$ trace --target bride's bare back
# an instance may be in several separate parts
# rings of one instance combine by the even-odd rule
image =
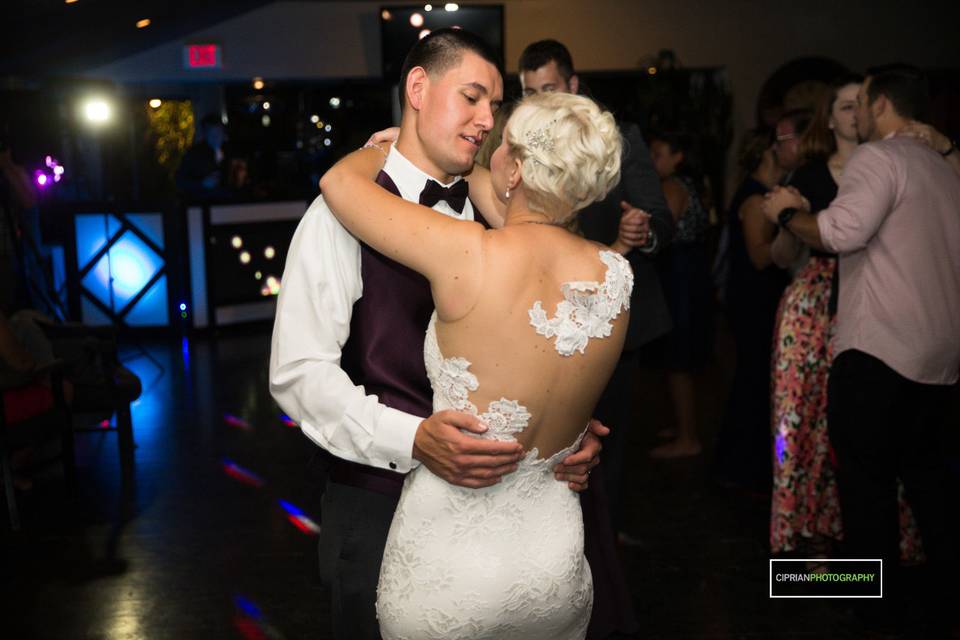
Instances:
[[[435,326],[438,349],[443,361],[469,381],[467,398],[460,394],[454,408],[483,416],[501,398],[523,406],[523,411],[515,407],[509,435],[545,458],[567,447],[583,431],[621,353],[626,327],[632,272],[623,257],[556,226],[593,201],[600,200],[619,179],[621,140],[613,118],[588,99],[562,93],[527,98],[514,112],[506,126],[501,147],[492,155],[490,172],[475,171],[468,182],[484,213],[497,209],[502,229],[485,231],[481,225],[454,219],[387,194],[370,181],[383,162],[372,149],[357,151],[334,166],[321,181],[321,188],[337,218],[352,232],[379,252],[425,275],[430,282],[438,320]],[[618,274],[617,304],[604,303],[608,270]],[[579,349],[558,348],[580,336]],[[435,176],[444,183],[453,180],[452,176]],[[562,302],[564,312],[554,319]],[[490,435],[504,435],[501,428]]]
[[[482,415],[492,402],[504,399],[518,401],[530,414],[526,429],[515,437],[528,450],[536,448],[543,459],[570,445],[582,433],[617,362],[623,346],[629,311],[620,304],[629,302],[630,270],[624,259],[598,244],[589,242],[558,227],[535,224],[520,224],[485,232],[483,240],[483,275],[475,305],[462,318],[446,323],[441,316],[436,325],[438,344],[444,358],[465,358],[469,363],[469,371],[477,378],[478,388],[469,393],[468,399]],[[554,336],[543,324],[556,317],[559,304],[565,300],[564,284],[576,283],[577,294],[596,301],[591,326],[568,322],[566,335]],[[438,310],[447,306],[443,291],[456,295],[456,291],[434,288]],[[531,319],[531,310],[538,301],[543,313],[533,314],[539,318],[540,334]],[[574,317],[585,323],[586,308],[578,309]],[[597,317],[596,312],[612,318]]]

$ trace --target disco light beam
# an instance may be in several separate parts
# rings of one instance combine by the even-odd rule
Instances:
[[[256,604],[244,596],[236,595],[234,598],[234,602],[238,609],[244,614],[255,620],[259,620],[263,618],[262,612]]]
[[[224,421],[227,425],[247,431],[251,431],[253,428],[251,424],[245,420],[237,416],[227,413],[222,416]]]
[[[303,533],[309,535],[318,535],[321,528],[298,507],[284,500],[277,500],[280,505],[287,513],[288,520]]]
[[[303,533],[309,535],[319,535],[321,530],[319,525],[306,516],[298,516],[288,515],[288,520]]]
[[[290,515],[300,516],[305,515],[303,511],[298,507],[286,501],[282,500],[278,500],[278,502],[283,509]]]
[[[223,469],[226,474],[236,480],[242,483],[259,488],[265,484],[265,481],[253,472],[240,466],[228,459],[223,459]]]
[[[294,428],[298,428],[300,426],[296,422],[292,420],[289,416],[285,414],[281,414],[280,419],[283,424],[288,427]]]
[[[243,640],[269,640],[267,636],[256,621],[242,615],[237,614],[233,619],[234,625],[238,633]]]
[[[233,617],[234,626],[244,640],[285,640],[286,636],[281,631],[271,624],[263,614],[258,606],[246,597],[239,595],[234,595],[234,603],[237,609]]]

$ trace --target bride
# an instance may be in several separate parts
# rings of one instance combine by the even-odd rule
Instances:
[[[592,605],[592,575],[583,554],[583,524],[578,496],[553,478],[552,467],[578,447],[596,403],[620,356],[627,325],[632,273],[626,259],[561,227],[584,206],[604,197],[620,178],[621,139],[613,118],[585,97],[556,93],[527,97],[510,117],[488,173],[477,168],[469,178],[475,204],[490,219],[496,208],[504,215],[502,229],[486,230],[478,223],[455,220],[391,195],[373,182],[384,156],[375,149],[360,149],[340,161],[320,180],[324,198],[343,226],[372,248],[423,274],[430,282],[436,310],[428,327],[424,350],[426,368],[434,393],[434,411],[452,409],[478,415],[488,430],[479,437],[520,442],[526,453],[515,471],[493,486],[473,490],[447,484],[422,464],[408,475],[391,526],[381,568],[376,606],[384,639],[584,639]]]

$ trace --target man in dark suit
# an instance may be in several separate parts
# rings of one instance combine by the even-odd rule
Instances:
[[[631,316],[623,355],[595,411],[595,417],[612,430],[604,441],[604,453],[600,467],[604,471],[598,483],[596,477],[583,501],[585,520],[603,511],[603,507],[593,503],[606,497],[614,532],[621,529],[620,487],[622,482],[623,456],[626,432],[635,422],[635,389],[639,365],[638,348],[669,332],[672,323],[652,258],[674,237],[674,221],[661,190],[660,181],[654,169],[648,148],[637,124],[622,121],[617,123],[625,140],[621,181],[604,200],[589,206],[577,215],[584,237],[609,245],[628,258],[634,273],[634,287],[631,302]],[[524,95],[555,91],[579,93],[581,88],[570,53],[562,43],[554,40],[542,40],[529,45],[520,56],[519,71]],[[636,622],[628,605],[618,608],[609,605],[621,600],[618,595],[599,597],[604,588],[594,567],[597,596],[588,638],[602,638],[616,632],[626,633],[635,631]],[[623,582],[613,554],[609,588],[619,592]],[[603,547],[605,540],[593,540]]]

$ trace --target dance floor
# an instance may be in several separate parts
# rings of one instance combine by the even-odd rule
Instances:
[[[221,336],[125,348],[125,360],[142,378],[145,392],[132,410],[137,447],[133,482],[122,483],[114,432],[77,435],[78,488],[67,493],[56,465],[37,475],[34,490],[20,496],[23,530],[15,534],[1,523],[0,636],[13,640],[255,638],[328,639],[328,595],[316,575],[316,547],[321,477],[313,446],[280,412],[267,392],[268,328]],[[698,410],[709,444],[703,456],[683,460],[653,461],[646,456],[658,430],[669,424],[664,382],[652,371],[640,381],[636,424],[632,424],[627,453],[626,528],[634,540],[620,551],[645,638],[859,638],[840,600],[769,600],[767,537],[769,497],[721,487],[711,472],[711,436],[716,432],[729,379],[729,361],[722,357],[702,375]]]

